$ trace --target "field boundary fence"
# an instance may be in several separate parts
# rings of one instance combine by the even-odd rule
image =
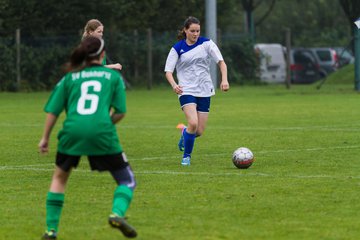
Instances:
[[[50,90],[56,84],[63,74],[62,68],[63,64],[67,61],[72,49],[78,44],[81,38],[81,34],[70,34],[54,36],[25,36],[21,34],[21,30],[16,29],[13,37],[0,37],[1,66],[0,71],[0,91],[35,91]],[[106,43],[107,58],[108,63],[113,63],[117,62],[123,65],[122,73],[128,84],[134,87],[138,87],[151,89],[154,86],[167,84],[164,75],[164,66],[169,50],[176,41],[177,32],[157,32],[151,29],[120,32],[118,31],[107,31],[104,36]],[[253,50],[253,44],[248,35],[242,34],[230,34],[218,32],[218,45],[228,66],[229,80],[234,83],[244,84],[248,82],[256,81],[256,59]]]

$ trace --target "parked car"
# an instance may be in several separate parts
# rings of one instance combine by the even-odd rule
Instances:
[[[313,52],[320,67],[320,73],[321,77],[325,77],[329,74],[337,70],[339,67],[338,55],[335,49],[333,48],[321,47],[323,48],[311,48],[309,49]]]
[[[320,79],[320,70],[319,65],[314,54],[310,49],[304,48],[292,48],[290,52],[290,60],[291,82],[294,83],[300,83],[298,84],[312,83]]]
[[[355,59],[352,53],[349,49],[342,47],[334,47],[335,52],[336,51],[338,59],[339,64],[339,68],[348,64],[353,64],[355,60]]]
[[[261,81],[268,83],[284,83],[286,79],[286,64],[283,47],[281,44],[265,44],[256,44],[254,48],[259,60],[259,67],[260,71],[259,76]]]

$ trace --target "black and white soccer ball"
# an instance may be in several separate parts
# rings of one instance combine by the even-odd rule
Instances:
[[[255,159],[253,154],[251,150],[245,147],[241,147],[237,149],[233,152],[232,159],[233,163],[237,168],[242,169],[246,169],[250,167],[253,163]]]

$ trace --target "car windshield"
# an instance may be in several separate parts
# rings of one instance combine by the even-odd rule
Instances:
[[[330,51],[326,50],[316,50],[316,52],[318,56],[321,61],[330,61],[332,60]]]
[[[294,57],[295,63],[300,64],[304,64],[306,65],[308,63],[315,63],[315,60],[313,56],[310,52],[302,51],[297,51],[294,53]]]

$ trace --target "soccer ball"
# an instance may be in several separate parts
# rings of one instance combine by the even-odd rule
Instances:
[[[250,167],[253,163],[255,159],[253,154],[250,149],[249,149],[245,147],[240,147],[234,151],[232,158],[233,163],[237,168],[242,169],[246,169]]]

